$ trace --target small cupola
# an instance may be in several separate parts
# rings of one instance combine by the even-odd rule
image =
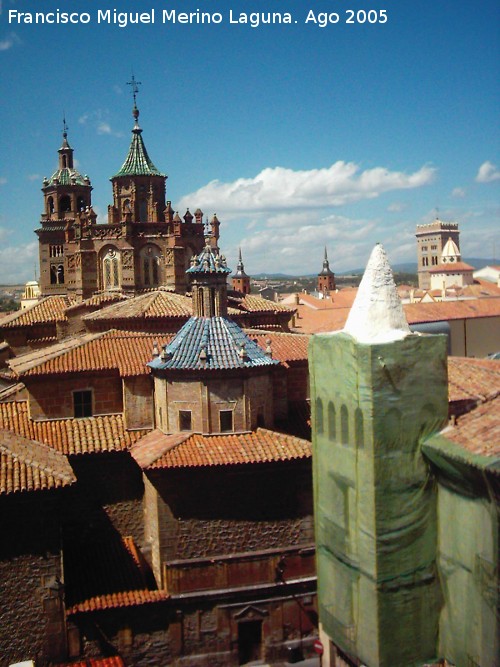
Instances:
[[[227,313],[227,276],[232,272],[227,266],[226,257],[220,254],[211,244],[211,236],[208,232],[205,237],[205,246],[202,252],[198,255],[193,256],[190,267],[186,272],[191,285],[193,304],[193,315],[197,317],[225,317]]]

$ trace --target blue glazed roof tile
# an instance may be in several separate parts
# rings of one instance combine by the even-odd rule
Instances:
[[[171,342],[164,347],[161,355],[151,361],[148,365],[153,369],[192,370],[210,370],[251,368],[276,365],[278,361],[269,357],[256,342],[250,339],[236,323],[224,317],[192,317],[186,323]]]

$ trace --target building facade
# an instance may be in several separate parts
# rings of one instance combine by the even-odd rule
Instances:
[[[417,257],[419,288],[428,290],[431,286],[429,269],[436,266],[441,263],[441,258],[443,250],[450,237],[459,251],[460,248],[458,223],[446,222],[442,221],[437,218],[431,223],[422,225],[417,225],[416,233],[417,243]]]

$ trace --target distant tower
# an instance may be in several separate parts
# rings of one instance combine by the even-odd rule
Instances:
[[[45,178],[43,182],[44,211],[41,217],[41,227],[35,231],[39,238],[40,278],[40,288],[43,296],[51,294],[66,294],[68,286],[68,231],[80,216],[85,215],[85,211],[90,210],[92,187],[88,176],[83,176],[74,168],[73,151],[68,142],[66,120],[63,124],[63,140],[59,151],[58,168],[50,178]]]
[[[336,289],[335,278],[335,274],[330,270],[326,247],[325,246],[324,253],[323,267],[321,271],[318,275],[317,286],[317,291],[325,296]]]
[[[232,277],[232,284],[233,290],[238,291],[244,294],[249,294],[251,290],[250,283],[250,277],[245,273],[242,259],[241,248],[239,250],[239,256],[236,273]]]
[[[474,283],[473,273],[474,267],[461,261],[461,256],[460,251],[456,243],[449,237],[443,249],[438,265],[430,268],[429,272],[430,276],[430,287],[433,291],[439,289],[444,291],[443,299],[447,287],[457,287],[461,288]]]
[[[460,249],[458,223],[444,222],[436,218],[431,224],[417,225],[416,231],[417,245],[417,258],[419,287],[422,289],[430,289],[431,285],[429,269],[436,266],[440,263],[443,250],[447,241],[451,238],[459,251]]]
[[[439,430],[447,422],[446,336],[410,333],[384,250],[378,244],[373,250],[344,330],[334,334],[314,335],[310,345],[311,401],[313,410],[313,468],[320,623],[326,636],[325,646],[334,645],[372,667],[391,667],[421,664],[436,657],[440,594],[435,565],[436,553],[435,490],[429,483],[428,469],[420,452],[421,439]]]

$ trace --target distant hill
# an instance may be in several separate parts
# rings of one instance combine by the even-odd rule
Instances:
[[[298,276],[279,273],[273,274],[264,274],[262,273],[250,276],[255,280],[292,280],[298,277],[307,278],[315,278],[317,273]],[[489,265],[500,265],[500,259],[482,258],[472,258],[466,257],[461,260],[477,269],[477,270]],[[396,273],[417,273],[417,262],[407,262],[391,265],[392,270]],[[358,275],[364,273],[364,267],[341,272],[334,271],[337,276],[345,276]]]

